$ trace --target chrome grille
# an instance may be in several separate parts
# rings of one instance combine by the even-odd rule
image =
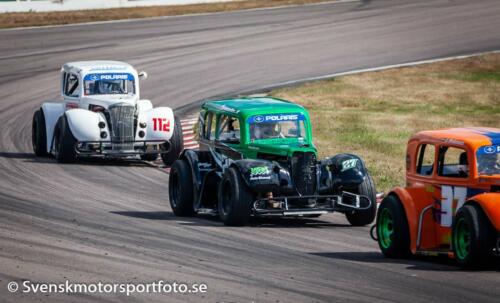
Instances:
[[[111,131],[112,150],[133,150],[133,142],[135,138],[134,129],[134,120],[135,106],[125,103],[112,104],[108,109],[109,113],[109,120],[111,128],[110,133]]]
[[[295,152],[291,160],[291,165],[292,179],[294,183],[296,189],[299,195],[311,195],[315,193],[316,189],[316,161],[315,154],[309,152],[305,153],[301,152]]]

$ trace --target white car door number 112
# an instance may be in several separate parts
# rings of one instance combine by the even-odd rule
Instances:
[[[460,207],[462,207],[465,202],[467,194],[467,187],[442,186],[441,191],[442,200],[441,201],[441,226],[446,227],[451,227],[452,223],[453,217]]]

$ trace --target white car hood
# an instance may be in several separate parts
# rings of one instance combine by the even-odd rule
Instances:
[[[83,103],[97,105],[102,106],[107,109],[110,105],[118,103],[127,103],[135,106],[138,99],[138,97],[134,95],[135,96],[123,95],[95,95],[91,96],[87,96],[82,98]]]

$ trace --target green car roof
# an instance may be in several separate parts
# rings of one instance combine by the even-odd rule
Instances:
[[[301,106],[285,100],[269,97],[245,97],[247,98],[242,98],[219,100],[207,101],[203,106],[205,109],[219,113],[232,113],[244,118],[252,115],[280,113],[307,113],[307,111]]]

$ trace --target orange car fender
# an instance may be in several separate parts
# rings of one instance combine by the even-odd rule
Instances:
[[[417,216],[415,204],[411,195],[405,188],[401,187],[395,187],[389,194],[396,195],[402,204],[406,214],[407,220],[409,226],[410,240],[411,245],[410,246],[412,253],[416,253],[417,234],[418,224],[418,216]]]
[[[471,197],[467,203],[475,203],[479,204],[489,219],[495,229],[500,233],[500,193],[494,192],[492,193],[485,193],[481,194]]]

